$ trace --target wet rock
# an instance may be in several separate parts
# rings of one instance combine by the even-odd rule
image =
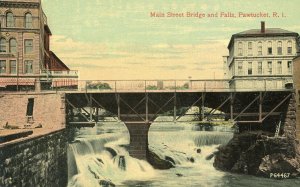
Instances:
[[[112,181],[106,180],[100,180],[99,183],[101,186],[106,187],[115,187],[116,185],[111,182]]]
[[[117,152],[113,149],[109,147],[105,147],[105,150],[109,152],[112,156],[113,157],[115,157],[117,154]]]
[[[196,160],[192,157],[188,157],[187,159],[192,163],[196,162],[194,161]]]
[[[262,161],[262,162],[259,167],[258,175],[269,177],[271,173],[289,173],[289,178],[298,176],[299,174],[298,168],[299,169],[300,168],[300,164],[294,159],[288,158],[281,154],[271,154],[273,155],[268,155],[263,158]]]
[[[215,153],[213,153],[209,155],[204,159],[208,160],[211,160],[215,155]]]
[[[181,177],[183,177],[183,174],[177,173],[176,172],[176,176]]]
[[[168,156],[165,156],[165,160],[169,161],[170,162],[175,165],[175,163],[174,159]]]
[[[175,164],[174,160],[172,158],[168,157],[165,159],[160,158],[159,156],[150,150],[149,151],[149,152],[147,156],[147,159],[150,164],[156,169],[163,169],[161,170],[173,168]]]
[[[101,158],[97,158],[97,159],[100,163],[104,164],[103,160]]]
[[[118,166],[121,170],[125,171],[126,169],[126,161],[124,156],[120,156],[119,159]]]
[[[216,154],[214,165],[217,168],[221,170],[253,175],[258,176],[270,177],[270,173],[290,173],[290,176],[299,176],[300,172],[298,171],[300,168],[300,159],[299,142],[289,138],[283,137],[276,138],[267,136],[268,134],[259,130],[258,132],[247,132],[239,134],[235,134],[232,140],[225,146],[221,146]]]

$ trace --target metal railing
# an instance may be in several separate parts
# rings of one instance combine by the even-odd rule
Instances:
[[[208,92],[215,91],[223,92],[234,91],[271,91],[293,89],[293,81],[291,77],[273,77],[271,78],[263,78],[255,79],[251,78],[235,79],[203,80],[103,80],[79,81],[78,88],[79,91],[85,91],[120,92],[139,92],[144,91],[149,92],[172,91],[182,92],[197,91],[204,91]]]
[[[5,82],[6,78],[0,79],[0,90],[8,86],[12,87],[18,83],[20,87],[25,86],[32,86],[36,87],[36,85],[40,84],[41,91],[68,91],[91,92],[175,92],[222,92],[257,91],[274,91],[289,90],[293,89],[293,81],[291,77],[255,78],[228,79],[210,80],[78,80],[74,77],[73,79],[67,77],[55,78],[43,81],[31,80],[26,84],[26,79],[18,78],[20,79],[15,78]],[[57,72],[53,71],[50,73],[61,73],[67,75],[77,75],[75,71]]]

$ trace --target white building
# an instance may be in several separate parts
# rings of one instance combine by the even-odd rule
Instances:
[[[295,58],[298,50],[297,41],[299,34],[278,28],[265,28],[265,23],[261,21],[261,29],[252,29],[232,35],[231,39],[228,46],[229,52],[229,56],[224,57],[224,67],[226,68],[225,73],[226,78],[231,79],[230,84],[231,88],[242,89],[284,89],[290,83],[292,83],[292,75],[293,69],[292,65],[293,58]]]

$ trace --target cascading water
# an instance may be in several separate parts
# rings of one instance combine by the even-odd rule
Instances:
[[[68,155],[69,173],[69,187],[120,186],[160,186],[164,187],[183,186],[240,186],[244,184],[246,186],[256,181],[255,186],[263,186],[271,184],[274,186],[272,181],[265,179],[242,175],[243,176],[217,171],[213,166],[213,160],[214,153],[220,144],[225,144],[233,137],[233,132],[228,131],[229,127],[219,127],[209,131],[201,131],[197,125],[187,124],[156,123],[152,124],[149,133],[149,149],[162,159],[167,160],[176,167],[166,170],[159,170],[155,169],[147,162],[130,157],[127,149],[129,142],[129,134],[124,124],[99,124],[94,128],[90,128],[78,130],[78,134],[74,142],[70,143]]]

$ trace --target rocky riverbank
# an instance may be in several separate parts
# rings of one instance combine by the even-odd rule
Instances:
[[[227,145],[219,147],[219,150],[215,156],[214,166],[218,169],[233,172],[273,178],[291,178],[300,176],[300,145],[298,140],[285,137],[270,137],[270,133],[259,131],[254,132],[244,132],[240,134],[235,134],[232,140]]]

